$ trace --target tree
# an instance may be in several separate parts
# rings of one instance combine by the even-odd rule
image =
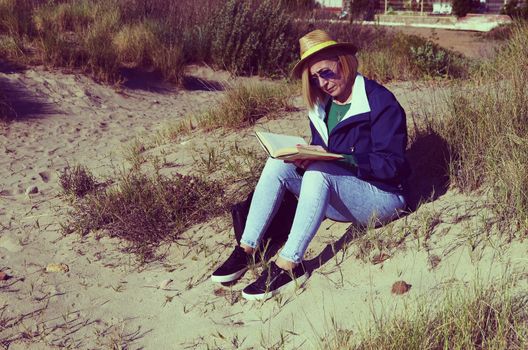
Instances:
[[[513,19],[528,19],[528,0],[509,0],[504,6],[501,11],[501,13],[506,14],[512,18]]]
[[[478,6],[478,0],[452,0],[452,11],[458,18],[466,16],[467,14]]]
[[[357,20],[370,20],[368,21],[374,20],[374,16],[376,11],[378,7],[378,0],[345,0],[344,10],[349,14],[350,21]]]

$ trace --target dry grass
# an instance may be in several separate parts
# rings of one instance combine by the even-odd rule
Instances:
[[[279,117],[283,114],[298,110],[293,104],[292,99],[296,87],[285,82],[281,83],[257,82],[246,82],[225,86],[225,94],[213,105],[205,113],[190,117],[188,119],[169,124],[162,133],[164,137],[170,140],[176,140],[186,135],[196,129],[206,131],[218,128],[238,129],[248,127],[255,124],[261,118],[266,117],[271,119]]]
[[[278,116],[282,113],[292,112],[296,110],[291,101],[292,92],[291,87],[286,84],[263,83],[245,83],[228,88],[225,96],[220,100],[218,104],[205,113],[197,118],[197,122],[198,126],[206,130],[221,127],[233,128],[246,127],[252,125],[258,120],[264,117],[273,118]]]
[[[170,178],[157,173],[149,177],[136,170],[120,173],[114,185],[107,187],[100,187],[90,192],[85,192],[86,184],[92,182],[93,176],[80,166],[74,169],[83,169],[82,174],[66,172],[61,176],[60,181],[67,193],[75,192],[75,189],[83,189],[84,197],[70,197],[72,207],[68,222],[64,225],[65,233],[78,232],[84,235],[95,230],[102,230],[112,237],[119,237],[130,243],[126,250],[137,254],[141,261],[145,262],[156,258],[156,249],[161,242],[174,241],[185,230],[194,224],[202,222],[216,215],[223,210],[223,191],[218,183],[202,179],[196,176],[186,176],[177,174]]]
[[[389,33],[382,29],[344,23],[310,22],[312,2],[304,0],[300,6],[304,10],[291,12],[292,3],[279,0],[252,1],[238,0],[208,2],[187,0],[176,2],[132,0],[87,0],[52,2],[33,0],[0,0],[0,55],[13,61],[79,69],[101,81],[116,83],[122,81],[121,68],[132,67],[144,70],[157,70],[168,80],[177,83],[181,82],[186,64],[203,62],[241,74],[257,74],[273,77],[286,77],[299,52],[298,38],[317,27],[328,30],[339,40],[353,41],[361,50],[364,73],[380,80],[420,78],[427,76],[464,76],[467,64],[452,52],[439,48],[423,39]],[[304,17],[299,20],[292,18],[293,14]]]
[[[63,172],[61,173],[59,181],[65,195],[73,197],[82,198],[87,194],[94,191],[97,185],[95,178],[85,167],[79,165],[70,167],[65,168]]]
[[[497,222],[511,234],[525,233],[528,228],[528,145],[528,91],[525,87],[528,76],[528,50],[526,44],[528,33],[528,25],[518,25],[513,29],[511,38],[494,59],[481,66],[479,71],[474,73],[471,80],[463,86],[454,87],[447,103],[450,111],[434,126],[438,132],[448,143],[451,155],[450,168],[450,177],[453,184],[465,191],[480,189],[488,193],[489,200],[497,215]]]
[[[399,316],[377,315],[374,325],[368,329],[361,329],[356,333],[351,330],[340,328],[335,322],[323,343],[325,349],[417,349],[525,349],[528,344],[528,330],[527,297],[522,295],[512,295],[511,285],[500,285],[484,289],[479,287],[448,292],[447,296],[432,304],[430,300],[422,302],[416,309],[409,307]]]

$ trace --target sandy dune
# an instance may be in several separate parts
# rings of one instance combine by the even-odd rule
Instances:
[[[354,330],[380,316],[387,317],[411,310],[419,303],[432,303],[450,290],[467,287],[479,280],[485,286],[507,270],[512,274],[526,273],[527,241],[511,244],[483,235],[482,218],[473,214],[480,200],[449,191],[409,216],[370,234],[376,237],[401,236],[400,244],[383,250],[391,258],[379,264],[372,264],[379,241],[346,235],[348,225],[326,221],[310,247],[308,263],[313,272],[306,285],[296,292],[261,303],[242,300],[238,292],[255,276],[251,271],[231,288],[210,283],[209,274],[231,249],[232,235],[227,216],[190,229],[177,244],[162,247],[168,251],[165,260],[138,267],[134,257],[121,252],[122,243],[99,232],[81,238],[78,234],[62,235],[60,225],[65,219],[68,206],[60,197],[58,174],[67,164],[84,164],[98,176],[110,176],[115,169],[126,164],[124,148],[137,137],[151,137],[168,122],[183,118],[206,107],[223,92],[199,90],[192,78],[187,82],[196,90],[177,90],[160,84],[126,87],[119,91],[98,84],[85,77],[40,69],[26,71],[0,73],[0,85],[19,101],[20,119],[1,128],[0,137],[0,268],[14,277],[0,283],[0,342],[8,349],[53,349],[57,348],[96,349],[126,344],[128,349],[261,348],[324,348],[321,338],[341,328]],[[234,133],[194,134],[190,142],[159,145],[149,152],[162,152],[174,163],[163,170],[169,173],[192,170],[194,153],[205,144],[214,147],[236,140],[245,140],[249,147],[258,147],[249,129]],[[408,111],[419,113],[419,99],[434,97],[430,90],[407,83],[390,86]],[[306,119],[302,111],[286,115],[283,119],[261,122],[258,127],[284,132],[308,134]],[[212,82],[230,79],[227,74],[196,67],[192,73]],[[416,238],[427,216],[439,218],[428,241]],[[391,295],[391,285],[401,279],[412,285],[410,292],[400,296]],[[45,272],[48,263],[68,264],[69,272]],[[172,279],[165,290],[159,289],[160,282]],[[361,253],[370,242],[374,247],[367,254]],[[35,193],[25,194],[33,185],[39,190]]]

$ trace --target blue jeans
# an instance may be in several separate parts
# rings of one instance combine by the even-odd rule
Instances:
[[[349,222],[364,226],[370,223],[383,223],[394,219],[406,205],[402,195],[383,191],[356,177],[349,171],[331,161],[316,161],[311,163],[302,176],[296,171],[295,165],[278,160],[269,158],[257,183],[252,200],[244,232],[240,242],[255,249],[258,245],[260,240],[278,209],[286,190],[292,192],[299,200],[292,227],[287,240],[279,255],[286,260],[296,263],[301,262],[307,248],[325,217],[338,221]]]

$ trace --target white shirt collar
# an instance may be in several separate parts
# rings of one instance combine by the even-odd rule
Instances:
[[[351,99],[346,103],[350,103],[350,107],[345,116],[342,120],[346,119],[359,114],[370,112],[371,110],[367,96],[366,91],[365,84],[365,80],[363,76],[357,73],[355,80],[352,91]]]
[[[371,110],[367,96],[364,77],[358,73],[355,78],[351,97],[349,103],[350,103],[350,107],[341,122],[346,119],[359,114],[370,112]],[[328,144],[328,132],[327,127],[324,121],[326,113],[325,106],[328,99],[326,99],[325,103],[319,104],[310,109],[308,114],[310,119],[326,144]]]

